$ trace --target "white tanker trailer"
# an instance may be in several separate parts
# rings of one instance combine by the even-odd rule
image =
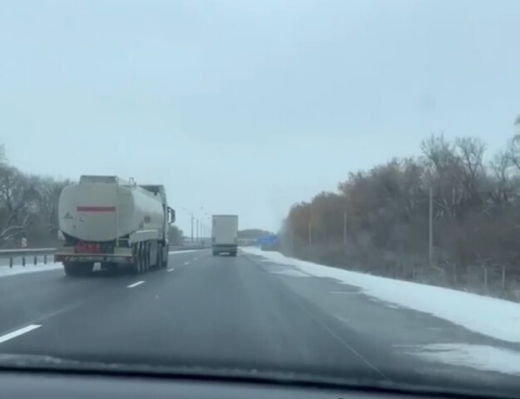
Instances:
[[[56,252],[55,259],[63,263],[66,274],[71,276],[89,274],[93,269],[95,263],[100,263],[102,268],[107,269],[129,268],[136,273],[143,273],[154,267],[159,268],[166,267],[168,260],[168,236],[169,224],[174,222],[175,213],[168,205],[165,191],[163,185],[137,185],[134,181],[126,182],[115,176],[81,176],[79,183],[64,188],[60,196],[58,210],[60,230],[65,240],[64,245]]]

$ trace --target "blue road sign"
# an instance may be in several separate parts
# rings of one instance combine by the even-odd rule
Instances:
[[[269,235],[271,236],[262,237],[258,239],[258,244],[261,245],[273,245],[277,244],[278,240],[277,236],[275,235]]]

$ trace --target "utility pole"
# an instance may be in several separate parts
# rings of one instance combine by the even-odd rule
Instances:
[[[194,217],[192,213],[191,215],[191,240],[192,244],[194,240]]]
[[[347,212],[345,211],[343,215],[343,242],[345,248],[347,244]]]
[[[429,192],[429,265],[432,266],[433,264],[433,191],[432,187],[430,187]]]
[[[308,226],[308,244],[311,245],[312,243],[312,225],[311,221],[309,221]]]
[[[294,229],[291,225],[289,228],[290,236],[290,255],[293,256],[294,256]]]

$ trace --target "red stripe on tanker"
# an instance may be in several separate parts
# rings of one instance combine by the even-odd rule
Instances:
[[[116,207],[112,206],[78,206],[77,209],[78,212],[114,212],[116,211]]]

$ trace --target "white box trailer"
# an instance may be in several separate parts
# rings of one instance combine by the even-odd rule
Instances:
[[[166,267],[168,260],[168,234],[169,224],[174,222],[175,212],[168,206],[165,190],[162,185],[137,185],[133,180],[127,182],[115,176],[81,176],[79,183],[64,188],[60,196],[58,208],[59,226],[66,243],[55,254],[56,260],[64,264],[66,274],[72,276],[90,273],[95,263],[101,263],[102,268],[109,269],[129,268],[138,273],[143,273],[154,267]]]
[[[212,220],[212,251],[214,256],[224,253],[228,253],[232,256],[236,256],[238,243],[238,215],[213,215]]]

